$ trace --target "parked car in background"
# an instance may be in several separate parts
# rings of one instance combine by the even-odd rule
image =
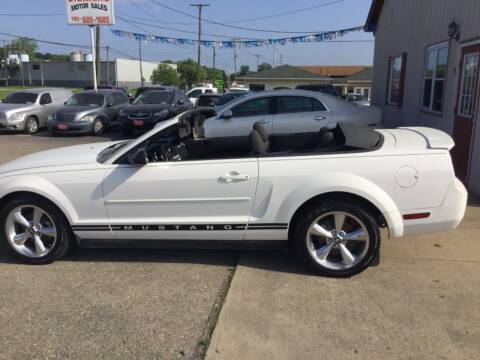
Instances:
[[[145,86],[141,87],[138,87],[135,92],[135,94],[133,98],[135,99],[143,93],[147,91],[158,90],[179,90],[177,87],[173,86]]]
[[[247,94],[248,94],[248,90],[247,92],[240,91],[238,92],[233,92],[227,93],[223,95],[218,99],[214,108],[217,112],[224,108],[226,106],[232,101],[238,98]]]
[[[53,113],[63,106],[64,102],[68,100],[73,94],[69,89],[59,88],[39,88],[16,91],[9,94],[0,104],[0,129],[23,131],[28,134],[32,134],[36,132],[41,128],[47,126],[48,117]]]
[[[274,90],[276,91],[253,92],[243,96],[231,102],[221,110],[216,115],[205,120],[200,131],[207,138],[225,138],[225,146],[233,146],[237,145],[236,139],[243,141],[256,122],[262,123],[269,134],[277,138],[283,138],[287,141],[290,134],[307,133],[317,133],[323,127],[334,129],[340,122],[372,127],[378,127],[381,123],[381,111],[374,107],[358,107],[341,99],[318,92],[298,90]]]
[[[352,93],[353,94],[348,94],[345,98],[346,101],[353,103],[359,106],[370,106],[370,102],[364,95],[360,94],[356,94]]]
[[[48,125],[49,131],[53,134],[61,134],[68,133],[102,135],[106,129],[118,124],[117,116],[120,109],[129,104],[129,98],[122,90],[115,90],[101,89],[96,91],[92,90],[80,92],[72,96],[61,109],[54,113],[49,118]]]
[[[150,90],[140,94],[133,103],[120,110],[118,117],[122,131],[126,135],[132,135],[137,130],[148,130],[152,128],[158,123],[168,119],[180,113],[193,108],[193,106],[184,93],[178,90]]]
[[[202,94],[198,99],[196,105],[196,107],[214,107],[218,101],[222,96],[219,94]]]
[[[193,88],[186,94],[188,98],[189,98],[193,105],[196,105],[198,98],[203,94],[215,94],[218,92],[216,88],[209,86],[205,87],[195,87]]]
[[[325,94],[330,95],[337,97],[339,97],[339,95],[337,91],[333,85],[331,84],[303,84],[305,85],[300,85],[296,86],[296,89],[301,90],[320,92]]]
[[[391,238],[424,233],[440,232],[455,228],[463,220],[468,192],[454,174],[449,151],[454,144],[448,135],[438,130],[426,128],[406,128],[383,130],[342,125],[335,133],[328,129],[315,141],[300,150],[289,144],[284,148],[276,148],[258,122],[246,136],[250,145],[234,156],[209,146],[209,142],[194,138],[191,122],[202,115],[200,108],[166,121],[134,141],[78,145],[32,154],[0,166],[0,234],[5,247],[26,262],[43,264],[61,259],[74,242],[82,247],[137,246],[193,247],[222,245],[227,248],[277,246],[290,247],[305,265],[322,274],[333,276],[351,276],[363,270],[376,259],[380,248],[380,228]]]

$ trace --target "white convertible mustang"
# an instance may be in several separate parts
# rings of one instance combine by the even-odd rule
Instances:
[[[84,145],[51,150],[24,157],[0,166],[0,235],[10,249],[27,262],[46,264],[62,257],[74,240],[84,247],[133,246],[180,246],[209,247],[213,245],[232,247],[287,244],[313,269],[330,276],[349,276],[366,268],[379,251],[380,240],[379,227],[387,227],[390,237],[453,229],[460,223],[466,207],[467,192],[461,182],[455,178],[449,151],[454,145],[450,137],[441,131],[427,128],[403,128],[392,130],[377,130],[342,125],[333,130],[325,128],[314,136],[293,140],[291,147],[268,136],[261,124],[255,124],[249,136],[250,147],[226,153],[210,139],[195,138],[195,119],[209,116],[200,109],[181,114],[133,141]]]

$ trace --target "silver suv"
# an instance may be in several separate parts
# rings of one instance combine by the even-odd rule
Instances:
[[[37,132],[39,128],[45,127],[49,116],[63,106],[64,102],[68,100],[73,94],[70,90],[61,88],[37,88],[33,89],[23,90],[10,93],[0,104],[0,129],[23,131],[29,134]]]

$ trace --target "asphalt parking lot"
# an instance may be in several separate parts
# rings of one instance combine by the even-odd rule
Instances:
[[[63,260],[47,266],[30,266],[21,264],[1,247],[0,255],[0,359],[189,359],[195,357],[203,351],[202,344],[208,336],[211,315],[216,312],[216,304],[229,280],[232,267],[236,262],[235,253],[225,251],[77,250]],[[0,134],[0,163],[43,149],[96,141],[106,141],[120,138],[117,133],[108,133],[102,137],[51,137],[44,132],[34,136],[18,134]]]
[[[335,279],[313,276],[285,253],[276,251],[253,252],[161,250],[76,250],[65,259],[47,266],[29,266],[18,263],[15,258],[0,250],[0,359],[187,359],[200,357],[209,342],[207,359],[426,359],[479,359],[480,353],[480,207],[472,203],[460,228],[451,232],[383,241],[379,264],[350,279]],[[0,163],[41,149],[121,138],[118,133],[108,133],[102,137],[51,137],[44,132],[34,136],[15,134],[0,134]],[[209,334],[216,321],[216,326],[210,342]],[[225,301],[220,311],[221,302],[228,289]]]

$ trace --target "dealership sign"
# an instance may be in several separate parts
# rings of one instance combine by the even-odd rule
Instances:
[[[67,15],[68,19],[68,24],[77,25],[114,25],[114,0],[66,0]]]

